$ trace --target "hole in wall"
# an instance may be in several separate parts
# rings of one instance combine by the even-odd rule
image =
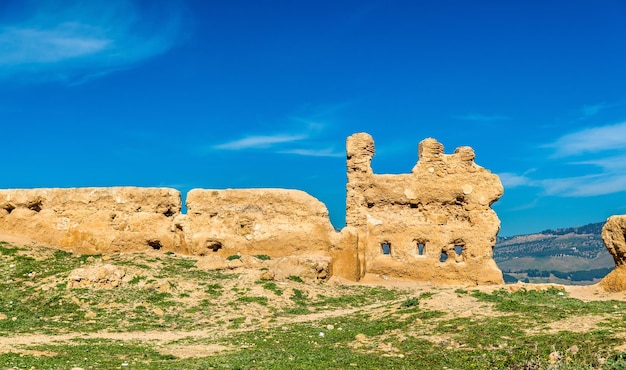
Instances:
[[[117,215],[114,213],[110,215],[110,220],[112,221],[116,219]]]
[[[38,199],[30,202],[27,204],[27,208],[36,212],[40,212],[41,211],[43,207],[43,203],[42,200]]]
[[[454,250],[457,256],[461,256],[463,252],[464,248],[464,246],[462,245],[455,245],[454,248]]]
[[[212,252],[216,252],[221,249],[222,249],[223,246],[221,242],[217,240],[214,240],[210,239],[206,241],[206,248],[207,250],[211,250]]]
[[[155,250],[160,250],[162,247],[160,240],[156,239],[151,239],[147,241],[147,243],[148,245]]]
[[[173,216],[175,214],[172,210],[168,208],[168,210],[162,214],[164,214],[164,216],[169,217]]]
[[[418,204],[414,203],[411,203],[410,206],[410,208],[414,209],[418,208]]]
[[[383,242],[385,243],[381,243],[381,249],[383,254],[386,255],[390,255],[391,253],[391,244],[387,242]]]
[[[439,261],[442,262],[444,262],[448,260],[448,256],[447,252],[442,250]]]
[[[373,208],[374,207],[374,203],[367,203],[367,207],[369,208]]]
[[[16,207],[14,205],[10,204],[6,204],[3,208],[4,209],[9,213],[7,214],[11,214],[11,213]]]
[[[425,248],[425,244],[423,243],[418,243],[417,247],[418,255],[422,256],[423,255],[424,255]]]

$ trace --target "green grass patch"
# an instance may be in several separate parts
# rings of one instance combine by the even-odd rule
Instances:
[[[304,283],[303,279],[299,276],[293,275],[289,275],[287,279],[291,281],[297,282],[300,283]]]
[[[261,284],[263,288],[270,291],[274,293],[275,295],[280,296],[283,294],[283,291],[279,288],[275,282],[261,280],[256,282],[257,284]]]
[[[594,315],[617,312],[626,310],[626,302],[616,301],[596,301],[586,302],[573,298],[567,297],[567,294],[562,290],[554,288],[550,288],[545,290],[520,290],[512,293],[504,289],[497,290],[490,294],[477,291],[473,291],[470,295],[481,301],[494,303],[494,308],[499,311],[510,313],[517,313],[536,321],[540,323],[554,321],[580,315]]]
[[[242,296],[237,298],[238,303],[239,302],[246,303],[256,303],[265,306],[269,305],[268,304],[268,298],[263,296]]]

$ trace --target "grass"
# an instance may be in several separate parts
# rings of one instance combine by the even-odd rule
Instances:
[[[428,308],[437,301],[440,290],[398,289],[368,286],[331,286],[327,284],[307,284],[295,275],[278,282],[258,280],[242,273],[199,269],[195,259],[174,255],[143,256],[138,254],[113,255],[104,260],[102,256],[83,256],[41,248],[22,248],[0,241],[0,336],[22,338],[25,333],[51,336],[48,341],[20,344],[7,342],[12,351],[0,352],[2,368],[111,368],[146,369],[181,368],[300,369],[413,369],[417,368],[490,369],[626,369],[626,355],[618,350],[626,334],[626,301],[581,301],[558,289],[513,292],[503,289],[488,293],[479,290],[456,289],[453,296],[466,302],[475,302],[472,316],[462,317],[449,310]],[[125,283],[114,289],[67,289],[67,277],[73,269],[107,262],[125,269],[129,277]],[[582,332],[576,330],[576,324],[594,316],[599,323]],[[209,355],[202,350],[216,345],[227,348]],[[574,322],[570,327],[560,327],[564,319]],[[182,356],[195,350],[201,351],[196,355]],[[103,337],[102,331],[110,332],[110,337]]]
[[[471,295],[481,301],[494,303],[494,308],[501,312],[522,314],[527,317],[537,322],[548,322],[563,319],[574,316],[607,314],[611,313],[622,312],[626,309],[626,302],[618,301],[598,301],[584,302],[580,300],[567,297],[567,294],[562,290],[554,288],[550,288],[546,290],[537,291],[533,290],[527,291],[523,289],[512,293],[502,289],[494,291],[491,295],[478,291],[471,292]]]

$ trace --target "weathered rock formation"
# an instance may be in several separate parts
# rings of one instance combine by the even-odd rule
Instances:
[[[181,212],[181,196],[177,190],[161,188],[114,187],[110,188],[39,189],[25,190],[0,190],[0,232],[27,237],[35,242],[75,252],[96,254],[101,253],[109,254],[124,251],[138,251],[149,248],[167,251],[188,252],[180,249],[182,236],[172,227],[174,218]]]
[[[626,291],[626,215],[617,215],[609,217],[602,229],[602,239],[608,251],[613,257],[616,268],[600,281],[600,286],[606,290],[615,292],[620,291]]]
[[[92,288],[109,289],[118,287],[123,283],[127,283],[131,278],[124,270],[111,264],[104,264],[104,265],[84,267],[75,269],[69,274],[67,287],[70,289],[73,288]]]
[[[192,190],[187,195],[187,214],[181,214],[181,194],[174,189],[121,187],[107,188],[0,190],[0,234],[27,237],[37,243],[80,253],[116,253],[151,249],[203,256],[212,256],[219,262],[228,266],[242,262],[225,262],[224,258],[237,254],[245,256],[267,255],[274,259],[292,257],[306,271],[312,271],[316,278],[326,278],[329,274],[357,281],[367,274],[387,275],[438,283],[487,284],[502,283],[502,274],[491,257],[500,221],[490,206],[502,195],[503,189],[498,177],[474,163],[474,151],[468,147],[460,147],[451,155],[444,154],[442,145],[432,138],[419,143],[419,160],[410,174],[390,175],[374,175],[370,165],[374,152],[374,142],[368,134],[360,133],[347,139],[347,177],[346,226],[339,234],[332,228],[325,204],[302,191],[278,189]]]
[[[369,273],[389,275],[439,283],[503,284],[502,274],[492,258],[492,253],[500,223],[495,212],[489,207],[503,195],[503,188],[498,176],[493,174],[474,163],[474,151],[468,147],[460,147],[451,155],[444,154],[442,145],[433,139],[425,139],[419,144],[418,151],[419,160],[410,174],[390,175],[375,175],[370,165],[374,152],[374,143],[370,135],[361,132],[347,139],[347,159],[348,175],[346,217],[347,228],[355,230],[358,242],[358,257],[361,274]]]

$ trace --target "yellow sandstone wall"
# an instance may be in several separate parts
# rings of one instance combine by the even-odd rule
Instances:
[[[373,138],[361,132],[347,139],[347,171],[346,228],[337,233],[330,222],[326,205],[300,190],[264,189],[191,190],[187,196],[187,214],[181,214],[181,194],[175,189],[125,187],[97,188],[0,190],[0,234],[22,236],[40,244],[80,253],[115,253],[155,249],[193,255],[227,257],[234,254],[251,255],[265,254],[271,257],[310,256],[331,261],[330,271],[332,275],[357,281],[367,274],[378,274],[438,283],[503,284],[501,272],[491,257],[500,222],[490,205],[502,195],[503,189],[498,177],[474,163],[474,151],[468,147],[460,147],[451,155],[443,154],[443,146],[434,139],[426,139],[419,144],[419,160],[411,173],[396,175],[378,175],[373,173],[370,163],[375,151]],[[440,263],[442,253],[449,258]],[[383,245],[388,246],[389,254],[384,253]]]
[[[347,216],[347,225],[356,229],[359,249],[363,251],[361,274],[381,274],[437,283],[494,284],[503,283],[502,274],[492,257],[500,222],[490,205],[503,195],[503,188],[498,176],[493,174],[474,163],[474,151],[468,147],[460,147],[451,155],[444,154],[442,145],[433,139],[426,139],[419,144],[418,151],[419,160],[410,174],[378,175],[371,170],[371,161],[375,151],[373,140],[369,134],[361,133],[350,136],[347,141],[347,161],[348,177],[346,210]],[[440,262],[442,254],[448,259],[444,262]]]
[[[114,253],[122,251],[137,251],[149,248],[170,251],[187,252],[180,249],[182,235],[173,229],[173,221],[181,212],[181,197],[179,191],[172,189],[156,188],[114,187],[106,188],[32,189],[0,190],[0,229],[3,233],[26,237],[38,243],[80,253]]]

